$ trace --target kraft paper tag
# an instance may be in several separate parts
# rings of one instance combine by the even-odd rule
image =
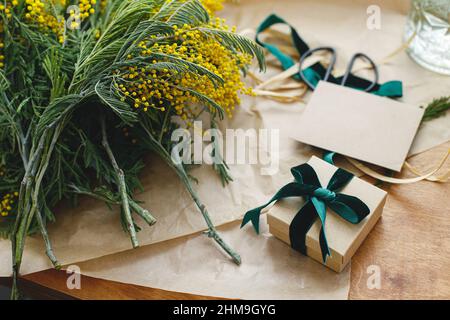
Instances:
[[[421,121],[424,110],[418,107],[368,93],[322,81],[321,80],[299,120],[298,126],[290,135],[295,139],[301,142],[332,151],[393,170],[400,171],[408,153]]]

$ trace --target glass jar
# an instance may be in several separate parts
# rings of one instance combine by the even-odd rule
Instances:
[[[422,66],[433,71],[444,74],[450,75],[450,0],[412,0],[411,10],[408,18],[404,40],[405,41],[412,39],[407,51],[413,60]]]

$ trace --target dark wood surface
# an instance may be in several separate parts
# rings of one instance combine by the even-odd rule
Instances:
[[[393,185],[388,188],[389,195],[382,217],[352,260],[350,299],[450,299],[450,183],[442,184],[423,181],[418,183],[405,185]],[[69,290],[66,285],[67,275],[64,271],[48,270],[23,277],[29,282],[78,299],[208,299],[209,297],[173,292],[82,276],[82,290]],[[426,171],[437,164],[450,147],[450,142],[440,146],[412,158],[409,162]],[[371,289],[366,285],[369,277],[368,269],[371,265],[380,268],[380,289]],[[450,169],[450,160],[444,168]]]
[[[77,299],[114,300],[127,300],[131,299],[146,300],[158,300],[162,299],[177,300],[197,300],[214,299],[216,298],[196,295],[185,293],[181,293],[132,285],[111,281],[104,280],[85,276],[81,276],[81,289],[77,289],[69,290],[66,284],[68,276],[65,271],[49,270],[44,271],[28,275],[24,278],[30,282],[39,284],[51,290],[63,293]]]

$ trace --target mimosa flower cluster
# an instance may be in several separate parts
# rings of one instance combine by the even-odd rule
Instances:
[[[0,197],[0,214],[2,217],[6,217],[12,212],[16,202],[18,196],[18,192],[15,192],[11,193],[7,193],[2,196],[1,194]]]
[[[26,20],[39,26],[43,32],[47,33],[51,32],[56,36],[59,43],[63,44],[65,40],[67,21],[70,22],[68,26],[72,30],[80,28],[82,22],[97,12],[102,13],[110,0],[78,0],[74,1],[66,0],[14,0],[10,1],[4,1],[4,3],[0,3],[0,14],[3,13],[8,20],[12,15],[12,10],[19,5],[26,6],[25,15]],[[224,0],[201,0],[201,1],[210,14],[222,9]],[[0,68],[4,67],[4,57],[1,50],[4,45],[3,40],[3,21],[0,20]],[[99,36],[100,31],[97,31],[97,39]],[[77,11],[73,8],[77,6]]]
[[[0,19],[0,68],[4,68],[4,63],[5,57],[3,52],[4,44],[4,20],[8,20],[12,17],[12,13],[13,7],[18,5],[18,0],[14,0],[12,1],[5,1],[4,3],[0,3],[0,14],[4,14],[4,19]]]
[[[2,192],[0,189],[0,216],[2,217],[6,217],[13,213],[16,208],[17,203],[16,202],[18,196],[18,192],[17,191],[9,192]],[[0,165],[0,179],[5,179],[7,174],[6,168],[4,166]]]
[[[181,75],[177,71],[166,68],[155,69],[150,66],[146,68],[129,67],[116,73],[116,87],[122,97],[122,101],[130,100],[135,108],[139,108],[146,112],[149,108],[157,109],[163,112],[172,107],[180,117],[189,125],[196,115],[191,105],[199,102],[195,95],[190,94],[192,89],[208,97],[218,103],[225,111],[230,118],[236,105],[240,104],[239,94],[252,94],[252,89],[246,87],[241,78],[240,70],[250,64],[252,57],[248,54],[232,52],[212,37],[203,34],[199,28],[185,24],[180,27],[174,26],[175,31],[173,35],[158,41],[156,36],[141,42],[138,47],[142,48],[139,53],[142,57],[150,58],[156,54],[169,55],[198,65],[221,77],[224,82],[220,87],[206,75],[200,75],[189,73]],[[208,26],[218,30],[230,30],[223,19],[217,18]],[[235,28],[230,28],[233,33]],[[130,55],[130,59],[136,58]],[[157,64],[156,59],[152,62]]]

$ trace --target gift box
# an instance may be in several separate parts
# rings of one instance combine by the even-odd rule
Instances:
[[[306,249],[306,254],[310,257],[322,263],[337,272],[341,272],[350,261],[352,257],[381,216],[386,199],[387,193],[381,189],[357,177],[353,177],[343,188],[339,190],[339,193],[352,196],[358,198],[365,203],[370,211],[362,220],[357,223],[352,223],[347,221],[327,206],[326,211],[325,230],[330,254],[324,263],[320,243],[320,230],[322,225],[320,219],[316,219],[307,232],[305,241]],[[306,201],[305,197],[289,197],[278,201],[267,213],[267,220],[269,227],[269,232],[279,239],[291,245],[290,226],[294,218],[301,208],[305,205]],[[315,171],[322,186],[326,186],[337,169],[336,167],[316,157],[313,157],[307,162]]]
[[[269,202],[246,213],[242,226],[251,221],[259,233],[259,217],[263,209],[276,201],[267,213],[267,219],[269,230],[274,236],[288,244],[294,249],[316,260],[337,272],[341,272],[350,261],[354,254],[381,216],[387,196],[386,192],[342,169],[336,167],[316,157],[312,157],[307,163],[291,169],[294,181],[289,183],[279,190]]]

